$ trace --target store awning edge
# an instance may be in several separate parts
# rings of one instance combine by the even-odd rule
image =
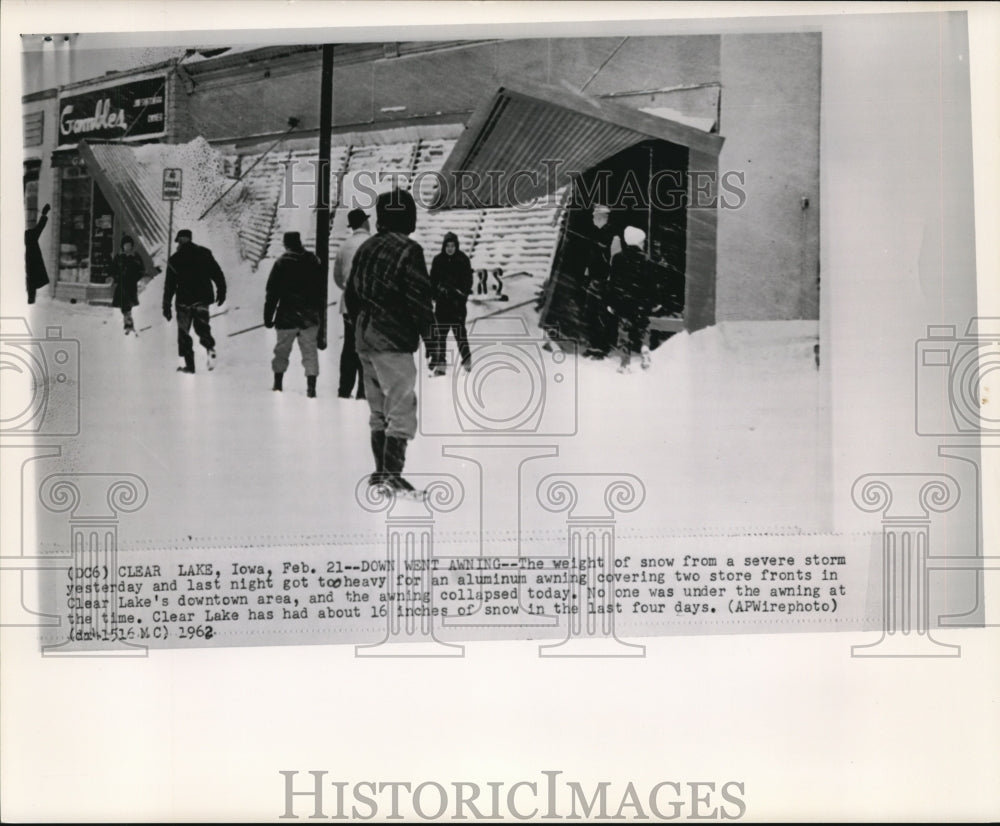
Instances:
[[[130,206],[126,202],[118,187],[106,173],[87,141],[83,140],[76,147],[88,170],[99,186],[104,196],[115,211],[125,229],[134,239],[136,249],[148,273],[155,273],[157,266],[150,251],[143,240],[147,233],[140,227],[135,224]]]
[[[446,184],[462,173],[477,171],[475,163],[491,140],[503,140],[505,130],[500,126],[507,101],[520,101],[552,107],[563,115],[578,115],[636,135],[636,142],[649,138],[663,140],[705,154],[717,157],[724,143],[723,136],[702,131],[692,126],[609,101],[553,87],[519,81],[506,81],[476,109],[441,170],[442,185],[438,198],[430,209],[435,210],[455,207],[455,195]],[[507,206],[500,202],[483,204],[487,206]],[[498,170],[509,173],[514,170]]]

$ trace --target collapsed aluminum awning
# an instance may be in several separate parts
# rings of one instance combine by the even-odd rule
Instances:
[[[149,167],[139,163],[133,147],[117,143],[92,143],[82,140],[78,146],[79,154],[127,233],[135,239],[135,246],[148,272],[154,272],[156,264],[153,259],[160,256],[165,248],[168,223],[168,204],[161,199],[161,180]]]
[[[554,193],[579,174],[632,145],[657,138],[693,150],[700,156],[718,157],[724,138],[688,125],[607,100],[603,100],[560,89],[519,83],[503,85],[477,109],[441,170],[439,194],[431,209],[508,207],[522,205]]]

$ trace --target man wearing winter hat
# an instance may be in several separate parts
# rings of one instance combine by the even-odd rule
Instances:
[[[422,247],[408,237],[416,227],[416,207],[412,196],[404,190],[395,189],[379,196],[376,203],[377,234],[363,243],[355,254],[345,294],[348,314],[356,325],[356,345],[363,371],[365,390],[370,410],[371,444],[376,467],[369,483],[385,485],[398,494],[415,495],[414,488],[402,477],[407,443],[416,434],[417,414],[415,354],[422,338],[429,343],[433,321],[432,292]]]
[[[184,359],[184,365],[177,371],[188,373],[195,373],[193,343],[190,333],[192,323],[202,345],[208,353],[208,370],[214,369],[216,360],[215,343],[210,326],[209,305],[215,303],[221,307],[226,298],[226,281],[221,269],[208,248],[193,244],[191,230],[181,229],[174,238],[179,247],[169,258],[164,288],[163,315],[168,322],[172,319],[172,306],[176,295],[176,302],[179,356]]]
[[[299,232],[286,232],[283,237],[284,252],[274,264],[267,282],[264,310],[264,323],[267,328],[277,328],[277,339],[272,362],[274,377],[273,391],[283,391],[283,376],[289,365],[289,357],[293,343],[297,340],[307,380],[307,397],[316,398],[316,385],[319,368],[317,349],[325,349],[325,343],[320,338],[320,330],[326,304],[325,273],[318,257],[304,249]]]
[[[651,268],[643,250],[646,235],[642,230],[629,225],[623,232],[624,248],[611,260],[608,297],[608,310],[618,318],[618,335],[617,342],[620,353],[619,373],[631,372],[631,353],[634,343],[640,346],[643,370],[651,367],[649,317],[653,303],[654,280]]]
[[[350,398],[356,381],[358,387],[356,399],[365,399],[362,367],[356,351],[354,324],[347,312],[346,301],[342,298],[340,306],[344,327],[344,340],[340,361],[340,376],[338,394],[339,398]],[[334,263],[333,276],[338,288],[345,291],[354,256],[359,248],[370,236],[369,216],[361,209],[355,208],[348,213],[347,220],[351,233],[340,246]]]

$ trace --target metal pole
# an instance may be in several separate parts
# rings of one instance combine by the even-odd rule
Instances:
[[[164,272],[166,273],[169,265],[169,259],[172,251],[173,235],[172,227],[173,225],[174,201],[170,199],[169,203],[168,234],[166,248],[166,260],[164,268]]]
[[[297,118],[289,118],[289,128],[256,159],[254,163],[237,178],[206,210],[199,216],[198,221],[204,219],[214,207],[220,203],[238,183],[244,179],[278,144],[285,140],[298,125],[299,121]]]
[[[653,244],[652,242],[653,220],[653,200],[650,194],[650,186],[652,182],[653,174],[653,152],[652,147],[647,147],[649,156],[648,174],[647,183],[647,235],[646,246],[647,252],[646,256],[648,261],[652,259]]]
[[[331,148],[334,44],[324,44],[322,48],[322,59],[320,99],[319,148],[318,174],[319,178],[319,193],[316,230],[316,254],[320,260],[324,274],[323,303],[324,307],[320,325],[321,332],[325,334],[326,328],[326,317],[327,293],[329,277],[329,247],[331,207],[330,200]]]

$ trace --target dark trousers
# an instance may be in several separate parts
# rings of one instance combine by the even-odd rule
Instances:
[[[362,365],[356,350],[355,332],[356,328],[355,322],[345,314],[341,316],[344,324],[344,340],[340,360],[340,371],[338,395],[342,397],[350,397],[357,380],[358,391],[357,398],[365,398],[365,386]]]
[[[430,348],[429,359],[431,368],[446,365],[445,355],[448,336],[449,332],[453,334],[459,349],[462,363],[468,365],[471,361],[471,354],[466,327],[466,313],[445,310],[438,310],[435,314],[434,339]]]
[[[602,294],[595,289],[587,291],[585,307],[588,345],[590,350],[606,354],[610,348],[609,322],[611,321],[606,310],[606,303]]]
[[[211,351],[215,349],[215,341],[211,334],[209,310],[208,306],[203,304],[189,305],[178,304],[176,308],[177,313],[178,345],[179,354],[182,358],[193,357],[193,340],[190,334],[192,324],[201,344],[206,350]]]
[[[619,316],[617,344],[620,352],[621,365],[626,365],[630,363],[632,349],[639,349],[648,348],[651,340],[650,333],[648,312],[639,312],[629,316]]]

